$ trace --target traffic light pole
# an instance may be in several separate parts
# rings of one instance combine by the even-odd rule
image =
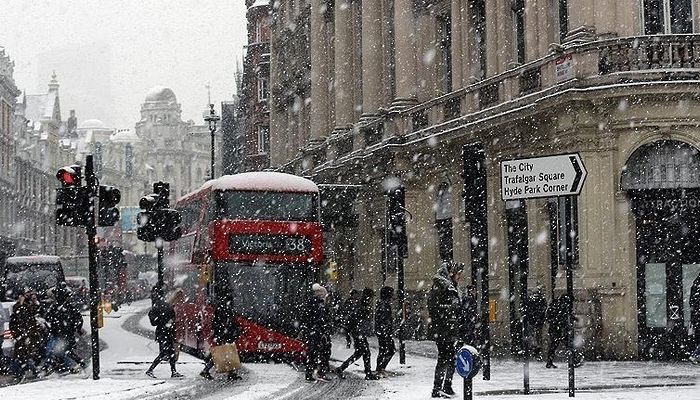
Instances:
[[[157,237],[155,244],[157,251],[157,284],[160,288],[164,288],[164,277],[163,254],[163,240]]]
[[[93,159],[93,155],[87,155],[85,168],[86,178],[86,184],[89,190],[89,209],[87,216],[86,232],[88,237],[89,273],[90,297],[90,315],[91,337],[91,348],[92,362],[93,380],[98,380],[100,371],[99,348],[98,318],[99,296],[99,285],[97,271],[97,255],[96,232],[94,198],[97,188],[96,178],[94,174]]]

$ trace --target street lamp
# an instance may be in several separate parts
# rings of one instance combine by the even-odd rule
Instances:
[[[209,103],[209,108],[210,106],[209,114],[204,116],[204,121],[208,122],[209,128],[211,135],[211,180],[215,179],[215,170],[214,172],[215,156],[214,152],[215,144],[215,139],[216,125],[220,118],[216,113],[214,108],[214,104]]]

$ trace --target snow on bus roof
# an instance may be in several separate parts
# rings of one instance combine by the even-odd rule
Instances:
[[[6,264],[26,264],[30,263],[34,264],[38,263],[43,264],[55,264],[60,262],[60,258],[58,256],[42,255],[36,255],[34,256],[24,256],[10,257],[6,259]]]
[[[319,190],[318,186],[312,181],[308,179],[294,175],[279,172],[261,171],[256,172],[249,172],[232,175],[225,175],[216,179],[207,181],[198,189],[178,199],[180,201],[188,198],[206,189],[217,190],[221,191],[228,190],[259,191],[302,192],[308,192],[317,193]]]

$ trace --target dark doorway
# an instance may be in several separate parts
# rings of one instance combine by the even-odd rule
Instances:
[[[636,223],[637,285],[639,340],[640,357],[669,360],[685,358],[692,350],[691,338],[688,334],[689,322],[689,291],[694,280],[700,273],[700,191],[700,159],[697,149],[685,143],[674,141],[658,141],[640,148],[631,156],[622,178],[622,186],[629,195]]]

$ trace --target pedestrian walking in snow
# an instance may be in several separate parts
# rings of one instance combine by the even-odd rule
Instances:
[[[456,396],[452,386],[455,364],[456,345],[459,333],[459,320],[461,309],[461,304],[457,284],[463,269],[463,264],[445,260],[439,267],[433,279],[433,283],[428,298],[428,310],[430,319],[429,334],[435,341],[438,352],[438,357],[435,369],[432,398],[447,398]]]
[[[31,371],[36,378],[40,375],[37,366],[38,361],[43,359],[45,346],[45,338],[38,320],[40,309],[40,304],[35,293],[28,290],[19,294],[17,302],[14,304],[12,313],[10,317],[9,327],[12,332],[15,339],[14,353],[15,361],[21,368],[21,379],[25,379],[27,371]]]
[[[345,369],[352,363],[360,358],[363,358],[365,377],[366,380],[377,380],[378,376],[371,371],[371,354],[367,338],[373,333],[373,322],[372,299],[374,296],[374,291],[369,288],[365,288],[357,306],[350,316],[348,322],[348,330],[352,338],[354,344],[355,352],[337,368],[333,371],[343,380]]]
[[[375,330],[378,341],[378,351],[376,373],[381,377],[386,377],[386,367],[396,352],[395,343],[393,338],[394,328],[394,317],[392,307],[393,295],[394,291],[392,287],[385,286],[380,289],[380,299],[377,304],[375,315]]]
[[[544,325],[546,318],[547,302],[541,288],[538,287],[536,291],[527,299],[526,306],[526,313],[528,320],[529,337],[532,349],[532,354],[536,356],[541,356],[542,350],[542,334]]]
[[[47,343],[47,354],[49,359],[53,361],[51,364],[57,364],[59,372],[64,371],[70,371],[74,373],[78,373],[86,366],[84,360],[76,354],[75,350],[77,345],[77,340],[76,336],[82,332],[83,321],[82,316],[72,300],[70,291],[67,287],[58,285],[53,291],[53,298],[54,300],[45,312],[45,318],[49,327],[49,339]]]
[[[175,312],[173,306],[165,301],[163,290],[160,286],[155,286],[152,291],[152,307],[148,314],[149,319],[152,325],[156,327],[155,334],[155,338],[159,345],[159,353],[151,365],[146,372],[147,376],[155,378],[153,371],[158,364],[163,361],[168,360],[170,365],[172,378],[179,378],[184,376],[176,371],[176,366],[177,356],[175,348]]]
[[[561,344],[566,344],[568,332],[568,314],[570,305],[572,305],[573,300],[568,294],[562,294],[559,298],[553,301],[546,310],[546,319],[548,323],[549,341],[549,345],[547,357],[546,368],[557,368],[553,361],[557,347]],[[574,366],[579,366],[581,361],[578,354],[574,349]]]
[[[214,306],[213,327],[213,341],[216,346],[231,344],[235,344],[241,333],[241,329],[233,309],[233,296],[228,293]],[[210,353],[205,359],[205,366],[203,370],[199,375],[206,379],[212,380],[213,378],[210,372],[215,363]],[[228,371],[228,380],[233,381],[241,379],[237,371]]]
[[[306,346],[306,361],[305,378],[308,382],[317,380],[328,381],[327,373],[329,369],[329,363],[331,351],[331,337],[333,328],[325,301],[328,295],[327,290],[321,284],[315,283],[312,286],[312,294],[308,300],[304,310],[302,325],[305,344]],[[313,378],[314,370],[317,370],[317,378]]]
[[[693,337],[695,345],[695,349],[690,357],[690,362],[697,363],[700,359],[700,274],[694,281],[691,287],[690,292],[689,304],[690,308],[690,325],[693,332]]]
[[[352,339],[348,329],[348,326],[350,317],[359,304],[360,296],[359,291],[355,289],[351,289],[348,297],[343,303],[340,309],[340,324],[344,333],[346,341],[346,347],[350,348],[352,344]]]

